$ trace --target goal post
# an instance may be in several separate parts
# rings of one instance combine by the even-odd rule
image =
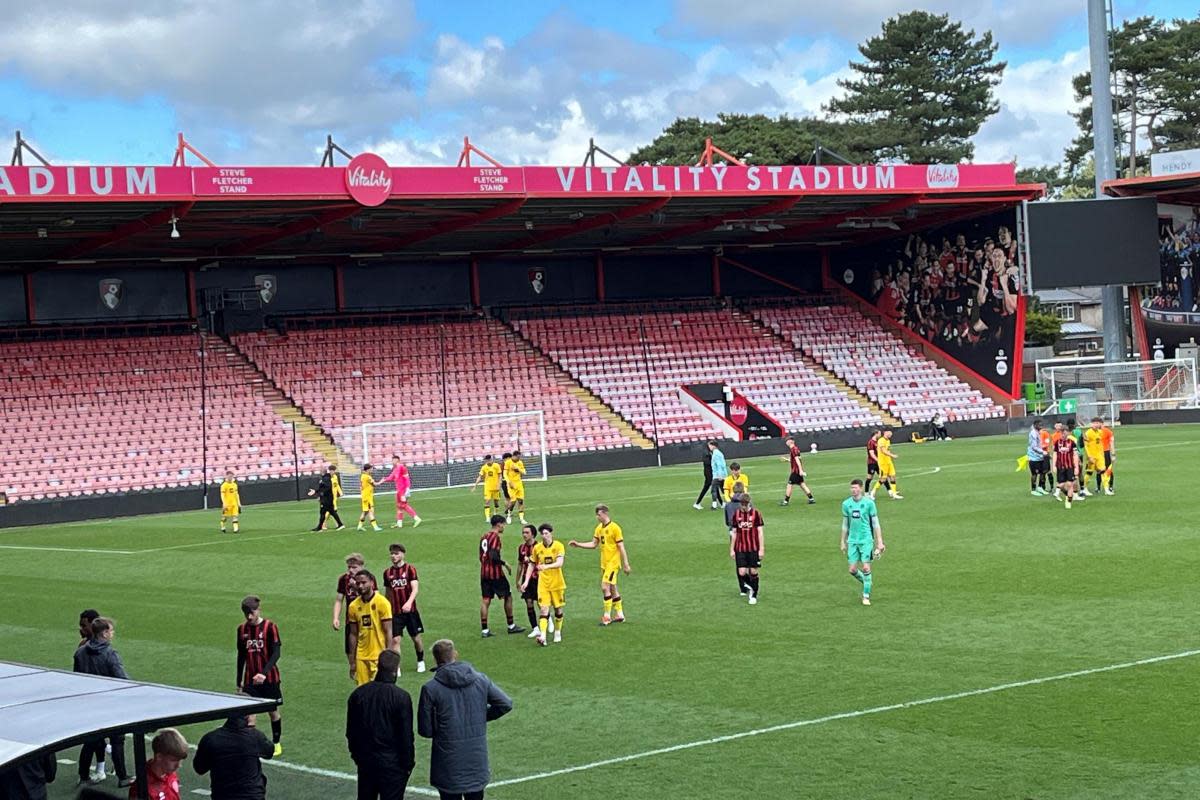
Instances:
[[[526,468],[526,480],[545,480],[548,476],[544,412],[540,410],[423,419],[375,421],[333,430],[333,437],[340,453],[338,470],[345,496],[360,495],[360,476],[363,465],[370,463],[372,476],[378,481],[392,469],[392,456],[396,454],[409,469],[413,490],[468,486],[474,482],[485,455],[491,454],[499,462],[503,453],[519,449]],[[378,494],[393,494],[395,488],[389,485],[376,490]]]
[[[1102,416],[1116,420],[1122,410],[1174,409],[1196,407],[1198,399],[1196,365],[1190,357],[1147,361],[1087,363],[1045,367],[1042,372],[1052,409],[1060,412],[1074,413],[1083,418]]]

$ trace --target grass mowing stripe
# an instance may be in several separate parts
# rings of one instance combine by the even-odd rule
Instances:
[[[496,781],[489,784],[490,789],[591,770],[601,767],[773,733],[818,725],[830,722],[861,717],[994,693],[1164,662],[1200,655],[1200,648],[1103,666],[1001,684],[995,686],[964,691],[802,720],[685,743],[515,778]]]

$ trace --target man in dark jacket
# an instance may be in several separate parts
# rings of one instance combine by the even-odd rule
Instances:
[[[47,785],[55,780],[57,769],[57,761],[54,753],[50,751],[18,766],[8,768],[0,773],[0,800],[47,800]]]
[[[434,677],[421,688],[418,712],[418,733],[431,740],[430,784],[439,790],[441,800],[481,800],[490,777],[486,732],[486,724],[512,710],[512,700],[485,675],[476,671],[468,662],[460,662],[452,641],[444,639],[434,643],[433,654],[437,664]]]
[[[379,656],[378,669],[374,680],[355,689],[348,699],[346,733],[350,753],[358,769],[358,800],[403,800],[408,780],[415,763],[412,702],[409,693],[395,684],[401,663],[399,653],[386,649]]]
[[[320,478],[316,486],[309,490],[308,496],[314,496],[318,498],[320,508],[318,524],[312,531],[317,532],[322,530],[327,516],[331,516],[337,524],[339,531],[345,527],[336,510],[333,481],[333,477],[337,467],[330,465]]]
[[[265,800],[267,780],[261,769],[261,759],[269,759],[273,756],[274,748],[270,740],[252,725],[253,718],[241,715],[231,718],[221,727],[207,733],[200,739],[193,761],[194,770],[201,775],[211,772],[210,787],[212,800]]]
[[[128,676],[118,653],[111,645],[115,632],[115,624],[109,618],[97,617],[91,624],[92,637],[75,651],[73,667],[74,672],[128,680]],[[109,736],[113,765],[118,778],[118,786],[124,788],[134,783],[128,773],[124,755],[124,734]],[[89,783],[89,773],[93,757],[98,756],[102,759],[105,752],[105,744],[103,738],[83,744],[78,763],[79,783]]]

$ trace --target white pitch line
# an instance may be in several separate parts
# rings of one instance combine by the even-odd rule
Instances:
[[[305,531],[246,537],[242,537],[238,534],[225,534],[222,538],[206,541],[143,549],[131,552],[141,554],[219,545],[234,542],[243,542],[263,540],[287,537],[303,536],[310,535],[312,531]]]
[[[5,545],[0,545],[0,549],[11,550],[54,552],[63,552],[97,554],[133,555],[144,551],[105,549],[76,548],[64,547],[38,546]]]
[[[211,792],[209,789],[197,788],[198,789],[193,789],[191,793],[194,794],[204,796],[211,796]]]
[[[839,713],[685,743],[550,771],[489,783],[490,789],[595,769],[601,767],[757,736],[838,721],[1001,692],[1008,690],[1061,681],[1096,674],[1110,672],[1200,655],[1200,648],[1171,654],[1158,656],[1003,684],[853,711]]]
[[[1063,681],[1076,678],[1176,660],[1200,655],[1200,648],[1180,652],[1007,683],[864,709],[838,713],[684,743],[540,773],[491,782],[487,787],[491,789],[596,769],[602,767],[758,736],[839,721],[1002,692],[1009,690]],[[350,773],[267,759],[263,763],[303,773],[356,782],[357,776]],[[409,786],[407,791],[426,796],[439,796],[436,791],[428,788]]]
[[[351,773],[312,767],[300,764],[272,759],[261,762],[267,765],[272,765],[298,772],[349,781],[357,781],[357,775]],[[408,786],[405,792],[434,797],[438,797],[440,793],[433,789],[417,786]]]

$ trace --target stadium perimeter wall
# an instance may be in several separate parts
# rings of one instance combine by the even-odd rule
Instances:
[[[15,503],[0,507],[0,528],[195,510],[203,508],[200,487]],[[602,452],[553,455],[548,457],[548,469],[551,476],[655,467],[659,460],[654,450],[627,448]],[[245,482],[239,486],[244,505],[301,500],[311,505],[315,520],[316,504],[304,496],[310,486],[315,484],[316,476],[300,476],[298,487],[295,478],[267,481]],[[806,452],[814,441],[820,451],[862,448],[867,434],[861,429],[797,434],[797,442]],[[957,438],[998,435],[1028,427],[1030,421],[1017,418],[950,423],[951,434]],[[780,454],[782,443],[778,440],[765,439],[741,442],[723,441],[722,449],[728,460]],[[699,475],[704,442],[668,445],[661,449],[662,465],[695,464]],[[908,441],[914,431],[926,434],[927,425],[910,425],[895,430],[897,441]],[[220,508],[219,488],[214,484],[208,491],[208,507],[215,510]]]

